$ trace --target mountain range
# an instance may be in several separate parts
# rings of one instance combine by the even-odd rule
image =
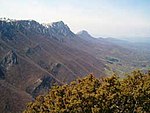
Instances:
[[[110,73],[114,71],[120,73],[124,72],[128,72],[133,69],[140,68],[144,70],[149,69],[150,65],[150,50],[148,49],[149,45],[129,42],[112,38],[95,38],[90,35],[87,31],[83,30],[76,34],[72,32],[68,26],[62,21],[56,22],[49,24],[42,24],[37,22],[33,20],[22,20],[0,19],[0,93],[0,112],[5,113],[20,113],[25,107],[26,103],[32,100],[37,96],[41,94],[45,94],[50,89],[52,85],[56,84],[60,85],[68,83],[76,79],[83,77],[89,73],[93,73],[97,77],[101,77],[106,76]]]

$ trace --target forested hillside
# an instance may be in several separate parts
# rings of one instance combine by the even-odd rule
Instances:
[[[133,71],[132,73],[128,74],[123,78],[119,78],[118,75],[114,74],[112,76],[100,78],[100,79],[95,78],[93,74],[91,74],[85,77],[86,78],[79,79],[68,84],[60,86],[54,86],[49,92],[49,93],[44,96],[38,96],[35,101],[28,103],[27,107],[24,113],[149,113],[150,111],[150,72],[146,73],[145,73],[138,71]]]

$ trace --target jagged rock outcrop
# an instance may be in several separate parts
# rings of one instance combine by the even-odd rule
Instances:
[[[66,37],[73,38],[75,37],[75,35],[66,24],[65,25],[63,21],[58,21],[60,22],[53,22],[49,27],[50,31],[52,32],[52,36],[56,37],[58,39],[59,38],[63,38],[65,37],[68,38]]]
[[[25,52],[26,52],[27,57],[28,56],[32,55],[37,52],[41,51],[41,49],[40,45],[37,45],[33,47],[28,47]]]
[[[18,63],[18,59],[17,54],[13,51],[9,51],[3,59],[1,60],[0,65],[3,69],[8,70],[10,66],[11,67],[13,65],[17,65]]]
[[[59,69],[60,67],[61,69],[62,64],[58,63],[54,63],[53,65],[52,63],[51,70],[52,74],[57,75],[58,75]]]
[[[31,94],[34,98],[40,94],[43,94],[44,91],[45,93],[49,91],[49,90],[53,85],[53,83],[57,82],[53,80],[55,79],[51,79],[53,78],[49,76],[44,76],[43,78],[39,79],[33,83],[33,85],[28,87],[26,90],[27,92]]]
[[[33,20],[18,20],[4,19],[0,19],[0,27],[1,35],[6,37],[3,37],[4,40],[13,40],[16,34],[15,35],[15,30],[20,31],[26,35],[27,35],[27,36],[32,34],[33,33],[37,33],[43,35],[49,36],[57,40],[62,41],[65,39],[63,38],[74,38],[75,36],[75,35],[70,29],[63,21],[55,22],[54,22],[50,24],[41,24]]]

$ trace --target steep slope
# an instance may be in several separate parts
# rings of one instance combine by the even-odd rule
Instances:
[[[26,102],[38,95],[46,93],[53,84],[56,83],[61,85],[62,84],[70,82],[75,79],[90,73],[94,73],[97,77],[101,76],[105,76],[104,72],[107,67],[102,61],[97,59],[93,56],[89,54],[85,51],[77,49],[74,45],[80,42],[80,38],[70,31],[69,27],[62,22],[62,21],[44,25],[37,22],[33,20],[0,20],[0,85],[1,83],[0,89],[1,91],[5,89],[5,91],[0,94],[0,100],[2,100],[0,112],[10,112],[15,113],[15,111],[20,112],[24,107]],[[20,97],[16,101],[16,96]],[[8,97],[13,97],[8,100],[7,102]],[[21,106],[18,109],[18,103]],[[21,101],[24,97],[25,101]],[[8,110],[7,105],[10,105]],[[15,92],[13,92],[15,88]]]

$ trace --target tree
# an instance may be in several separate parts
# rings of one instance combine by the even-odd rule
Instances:
[[[121,79],[117,76],[115,74],[109,77],[97,79],[91,74],[86,77],[82,79],[79,79],[68,84],[61,86],[54,86],[47,95],[43,96],[38,96],[35,100],[35,101],[28,103],[27,108],[24,112],[25,113],[131,113],[145,113],[150,112],[150,73],[145,74],[140,72],[141,71],[134,71],[125,78]]]

